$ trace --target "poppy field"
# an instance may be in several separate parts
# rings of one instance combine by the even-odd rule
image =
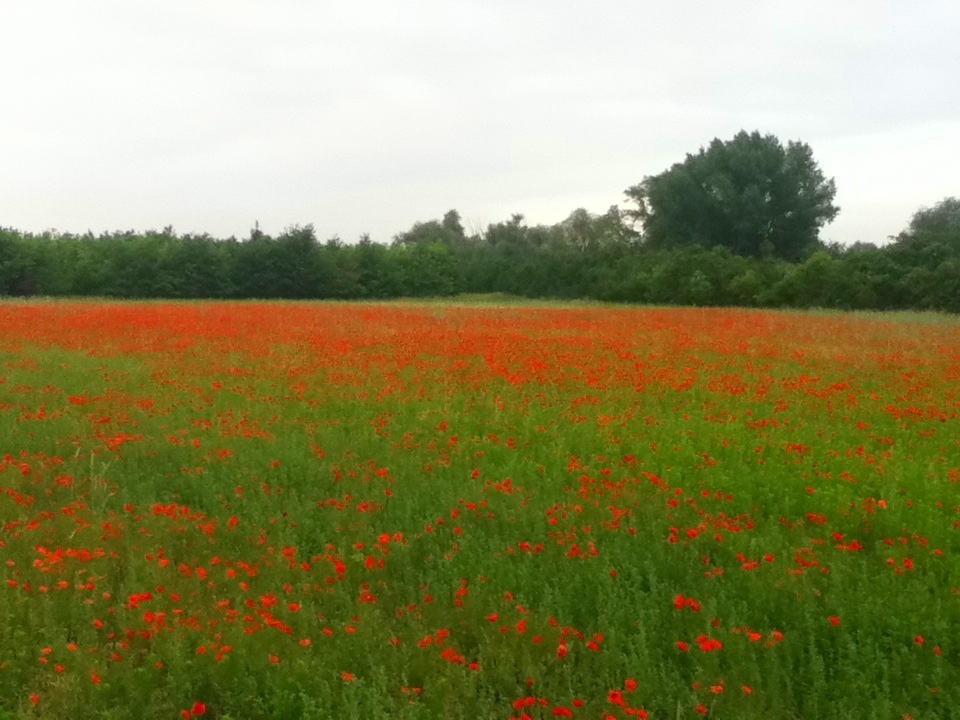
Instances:
[[[960,322],[946,318],[766,312],[748,310],[465,306],[427,304],[8,302],[0,303],[0,718],[595,718],[928,718],[960,715]]]

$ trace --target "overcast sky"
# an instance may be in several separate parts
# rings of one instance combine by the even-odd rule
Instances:
[[[825,174],[836,179],[840,216],[821,235],[828,242],[881,241],[903,230],[915,210],[960,192],[960,4],[953,0],[666,1],[621,0],[362,0],[327,2],[320,0],[32,0],[0,3],[0,225],[28,231],[86,232],[174,227],[177,232],[246,237],[255,220],[271,235],[290,225],[312,223],[321,239],[337,234],[351,243],[364,231],[383,243],[418,220],[439,219],[447,209],[458,208],[469,231],[523,212],[530,224],[558,222],[579,206],[597,214],[624,200],[623,189],[669,167],[716,137],[727,140],[742,128],[807,142]]]

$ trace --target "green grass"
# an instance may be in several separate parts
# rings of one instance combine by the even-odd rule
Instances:
[[[203,702],[206,718],[390,718],[633,717],[641,708],[653,718],[949,718],[960,699],[960,594],[956,372],[960,339],[937,324],[896,317],[531,305],[486,296],[455,304],[30,304],[44,321],[19,334],[6,322],[0,346],[0,718],[175,717]]]

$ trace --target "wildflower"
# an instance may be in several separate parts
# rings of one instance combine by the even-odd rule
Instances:
[[[608,692],[608,697],[607,699],[610,704],[616,705],[621,707],[626,705],[622,692],[618,690],[612,690]]]
[[[701,652],[707,653],[721,650],[723,646],[720,641],[706,636],[702,634],[696,639]]]

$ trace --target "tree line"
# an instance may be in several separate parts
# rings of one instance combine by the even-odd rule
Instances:
[[[785,147],[774,137],[742,132],[726,143],[717,140],[659,175],[649,176],[625,192],[633,207],[592,214],[580,208],[555,225],[528,225],[521,214],[468,235],[456,210],[398,233],[388,246],[363,235],[357,243],[318,239],[312,226],[291,226],[273,238],[255,227],[245,239],[176,234],[171,227],[160,231],[76,235],[51,232],[35,234],[0,228],[0,296],[99,296],[125,298],[381,299],[498,292],[533,298],[590,299],[619,302],[693,305],[857,309],[930,309],[960,313],[960,199],[950,198],[916,212],[908,227],[888,244],[826,245],[818,239],[819,228],[837,215],[834,183],[823,176],[807,145],[793,141]]]

